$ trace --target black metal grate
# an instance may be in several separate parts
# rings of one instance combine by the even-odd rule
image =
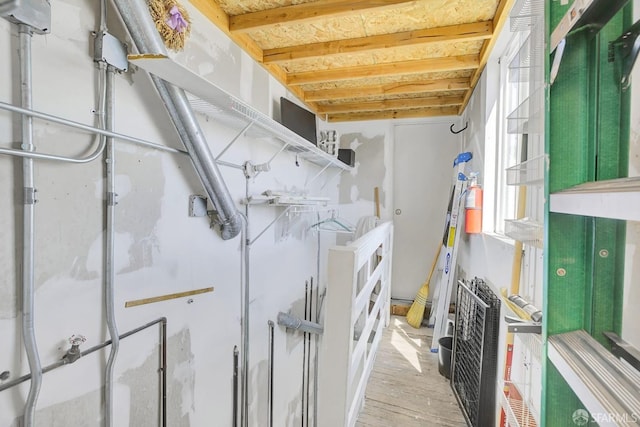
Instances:
[[[497,369],[497,357],[499,329],[500,300],[482,279],[476,278],[466,284],[462,281],[458,282],[456,309],[456,316],[452,364],[452,386],[469,425],[476,427],[495,426],[495,404]]]

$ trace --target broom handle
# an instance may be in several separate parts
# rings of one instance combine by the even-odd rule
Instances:
[[[435,267],[441,251],[442,245],[438,245],[438,248],[435,256],[426,282],[429,283],[430,283],[432,275],[435,269]]]

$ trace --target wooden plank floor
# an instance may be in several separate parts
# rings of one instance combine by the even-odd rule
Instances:
[[[356,424],[357,427],[421,427],[444,426],[467,426],[451,388],[449,381],[438,373],[438,355],[430,352],[432,329],[427,328],[415,329],[408,325],[405,317],[392,316],[389,327],[385,331],[376,358],[373,370],[366,390],[365,403]]]

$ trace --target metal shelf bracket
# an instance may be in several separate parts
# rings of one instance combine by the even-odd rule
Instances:
[[[614,62],[618,55],[622,61],[622,74],[620,80],[622,87],[622,89],[626,91],[630,86],[631,74],[637,59],[640,52],[640,20],[639,20],[617,39],[609,44],[609,62]]]

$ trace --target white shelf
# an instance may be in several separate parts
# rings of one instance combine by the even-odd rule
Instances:
[[[640,402],[639,395],[640,373],[625,363],[621,362],[585,331],[579,330],[549,337],[548,354],[549,358],[586,408],[591,414],[602,415],[609,415],[608,419],[598,421],[600,426],[637,425],[634,417],[640,414]]]
[[[507,175],[507,185],[539,185],[544,183],[544,173],[547,165],[546,156],[542,155],[528,160],[517,165],[515,165],[506,169]]]
[[[330,200],[329,198],[325,197],[299,196],[277,195],[267,196],[262,195],[258,196],[251,196],[245,203],[249,205],[263,205],[285,207],[304,207],[327,206]]]
[[[512,32],[523,31],[527,30],[542,19],[544,16],[544,6],[545,2],[541,0],[518,0],[513,7],[510,14],[510,29]]]
[[[507,133],[512,134],[518,134],[531,133],[538,129],[543,119],[543,110],[544,98],[542,90],[536,90],[531,96],[526,99],[511,113],[507,117]]]
[[[634,177],[585,183],[550,195],[550,212],[625,220],[640,221],[640,177]]]
[[[274,138],[289,145],[286,149],[299,153],[300,157],[319,165],[336,167],[345,170],[352,170],[350,166],[323,151],[313,144],[268,116],[236,98],[219,87],[166,56],[160,55],[141,54],[129,56],[129,62],[164,80],[181,88],[193,95],[190,99],[193,109],[204,114],[233,128],[240,130],[246,127],[248,123],[254,122],[247,134],[259,138]]]
[[[540,41],[541,37],[536,34],[530,34],[527,38],[511,61],[508,67],[510,69],[509,78],[510,82],[516,83],[523,82],[528,82],[544,74],[543,69],[543,47]]]
[[[513,239],[539,248],[543,248],[544,230],[544,226],[528,218],[522,218],[524,219],[512,220],[505,220],[505,235]]]

